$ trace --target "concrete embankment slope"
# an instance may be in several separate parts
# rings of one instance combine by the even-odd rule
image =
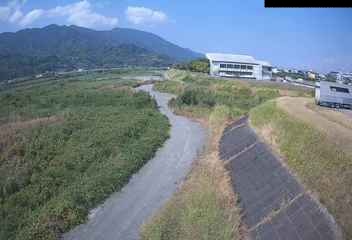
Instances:
[[[243,211],[243,220],[251,239],[269,240],[284,239],[301,240],[338,239],[339,232],[335,225],[334,220],[323,207],[306,193],[303,187],[297,180],[282,164],[280,159],[272,153],[271,149],[264,143],[259,140],[256,134],[248,125],[247,119],[243,118],[229,126],[224,132],[220,145],[220,156],[226,163],[227,167],[231,173],[234,190],[239,195],[240,206]]]
[[[184,117],[174,115],[168,107],[168,102],[173,96],[169,94],[160,93],[152,90],[152,85],[144,85],[138,89],[149,92],[156,100],[160,108],[160,111],[168,117],[171,124],[171,128],[170,137],[162,148],[157,152],[155,157],[148,162],[138,173],[133,176],[128,184],[119,192],[114,194],[103,204],[92,212],[87,223],[79,226],[64,236],[64,239],[97,240],[132,240],[139,239],[139,231],[142,224],[150,217],[171,197],[185,177],[190,169],[193,161],[202,150],[206,137],[206,130],[201,125]]]

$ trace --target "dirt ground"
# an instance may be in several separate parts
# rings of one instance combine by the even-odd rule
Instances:
[[[328,136],[328,139],[332,140],[340,147],[342,147],[343,151],[352,155],[352,120],[351,115],[348,115],[349,113],[333,109],[316,106],[312,98],[303,98],[284,97],[277,99],[278,106],[289,114],[293,117],[305,122],[316,128]]]
[[[0,136],[2,137],[5,135],[12,134],[16,131],[18,130],[30,128],[40,125],[45,125],[53,123],[62,122],[64,118],[57,116],[49,116],[51,117],[47,117],[37,118],[25,121],[17,121],[10,123],[0,125]]]

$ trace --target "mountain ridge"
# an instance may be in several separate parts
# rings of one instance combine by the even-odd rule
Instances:
[[[127,28],[115,28],[111,30],[95,30],[72,25],[69,26],[52,24],[41,28],[31,28],[20,30],[14,33],[8,32],[0,33],[0,80],[4,80],[59,69],[65,69],[70,70],[78,68],[110,67],[133,66],[168,66],[175,63],[191,60],[203,56],[202,54],[178,46],[153,33]]]

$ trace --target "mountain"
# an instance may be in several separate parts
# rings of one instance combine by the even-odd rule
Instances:
[[[9,79],[22,76],[35,74],[47,71],[66,70],[81,68],[115,67],[126,66],[166,66],[171,64],[190,60],[201,57],[202,55],[181,47],[169,42],[154,34],[134,29],[120,28],[116,28],[109,31],[98,31],[76,26],[66,26],[50,25],[43,28],[24,29],[14,33],[0,33],[0,80]]]

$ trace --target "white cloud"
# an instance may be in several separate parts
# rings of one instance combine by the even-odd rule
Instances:
[[[21,10],[17,10],[9,17],[8,21],[9,19],[9,22],[14,23],[21,21],[20,20],[23,16],[23,14]]]
[[[69,24],[80,25],[78,26],[97,28],[101,29],[104,28],[111,28],[117,26],[118,22],[118,19],[113,17],[108,17],[95,12],[94,11],[91,4],[88,0],[83,0],[75,3],[62,6],[58,6],[54,8],[46,10],[42,9],[35,9],[25,14],[22,13],[21,9],[26,0],[12,0],[8,2],[7,6],[0,7],[0,21],[4,21],[18,24],[22,26],[26,26],[30,25],[38,19],[43,18],[64,17],[66,22]]]
[[[8,0],[10,1],[6,1],[6,5],[4,6],[0,6],[0,21],[8,21],[12,22],[15,18],[13,17],[17,17],[19,16],[19,12],[17,12],[22,6],[25,2],[27,0]],[[17,14],[14,16],[15,12]]]
[[[6,6],[7,7],[1,7],[0,5],[0,21],[6,21],[9,17],[11,13],[11,9],[10,8]]]
[[[134,24],[153,24],[162,23],[167,21],[167,16],[164,12],[151,9],[143,7],[135,7],[129,6],[126,11],[125,13],[128,20],[129,21]]]
[[[59,6],[55,8],[48,11],[48,16],[62,16],[67,17],[67,23],[73,24],[85,27],[95,27],[99,28],[104,27],[109,27],[109,28],[117,26],[118,22],[118,18],[107,17],[97,13],[92,10],[92,5],[86,0],[64,6]]]
[[[45,11],[41,9],[36,9],[31,11],[22,17],[22,20],[20,17],[18,20],[20,19],[19,24],[22,26],[27,26],[31,24],[35,21],[41,17],[45,14]]]

